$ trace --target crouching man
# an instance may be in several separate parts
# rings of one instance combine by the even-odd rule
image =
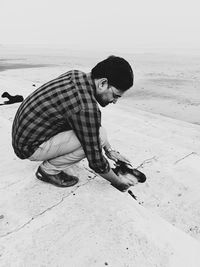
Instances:
[[[86,157],[90,168],[117,187],[126,190],[135,182],[125,177],[116,175],[110,167],[109,163],[103,153],[103,149],[108,157],[113,160],[128,161],[120,154],[113,150],[107,139],[105,131],[101,125],[101,113],[99,109],[98,104],[104,107],[111,103],[116,103],[119,98],[133,85],[133,72],[128,62],[124,59],[120,57],[111,56],[100,62],[92,69],[91,73],[86,73],[76,70],[68,71],[57,78],[46,83],[36,90],[25,99],[20,106],[15,116],[12,129],[12,145],[17,156],[22,159],[28,159],[32,161],[42,161],[36,173],[36,177],[41,180],[60,187],[66,187],[75,185],[78,181],[78,178],[70,174],[70,167],[81,160]]]

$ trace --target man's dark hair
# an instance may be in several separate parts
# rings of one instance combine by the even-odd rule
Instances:
[[[133,84],[133,81],[134,77],[132,69],[129,63],[124,59],[120,57],[113,56],[109,56],[108,58],[100,62],[93,68],[91,72],[92,76],[93,79],[106,78],[108,79],[108,84],[113,86],[117,88],[118,90],[125,91],[129,89]]]

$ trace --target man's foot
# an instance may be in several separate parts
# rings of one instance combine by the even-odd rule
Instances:
[[[36,177],[40,180],[45,182],[50,183],[56,186],[61,187],[67,187],[74,186],[79,181],[78,177],[66,174],[65,172],[61,171],[60,173],[53,175],[47,173],[43,171],[41,167],[39,166],[37,171],[36,173]]]

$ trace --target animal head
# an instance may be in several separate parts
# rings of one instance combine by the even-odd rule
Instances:
[[[0,96],[4,98],[9,96],[9,93],[7,92],[5,92]]]

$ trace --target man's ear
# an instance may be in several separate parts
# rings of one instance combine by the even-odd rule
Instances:
[[[101,78],[99,79],[98,80],[98,88],[102,91],[108,88],[108,79],[106,78]]]

